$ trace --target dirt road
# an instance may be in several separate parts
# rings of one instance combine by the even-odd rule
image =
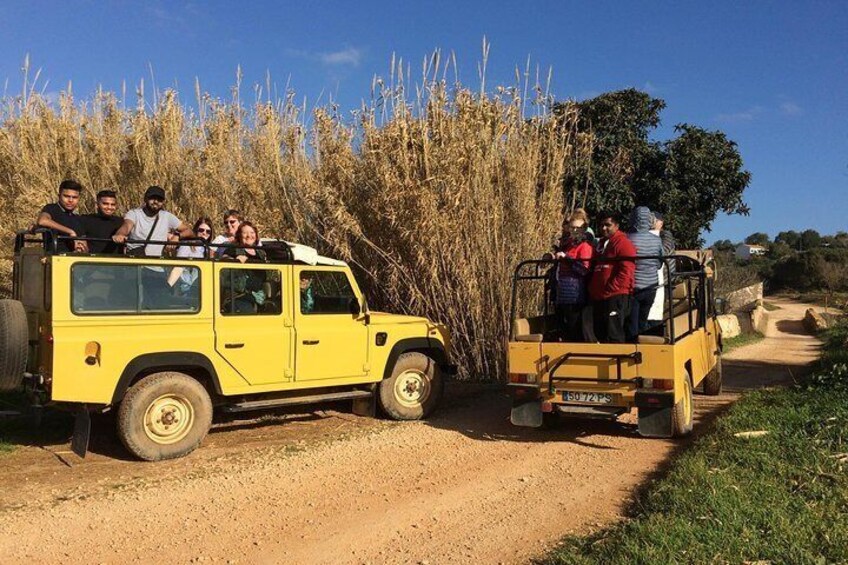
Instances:
[[[553,432],[513,428],[508,421],[508,399],[495,393],[452,401],[429,422],[397,424],[333,412],[223,425],[214,431],[201,449],[183,460],[151,464],[128,461],[120,447],[106,441],[94,445],[95,453],[83,462],[64,452],[65,444],[23,448],[0,458],[0,554],[3,562],[124,562],[131,561],[259,563],[521,563],[545,551],[565,532],[585,532],[621,517],[635,489],[651,480],[682,442],[639,439],[632,423],[572,422]],[[780,309],[772,312],[767,339],[725,357],[726,392],[718,397],[696,396],[699,419],[709,418],[735,399],[740,389],[787,381],[817,356],[817,341],[804,333],[800,323],[805,306],[775,300]]]

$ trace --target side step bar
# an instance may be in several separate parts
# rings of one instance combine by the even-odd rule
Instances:
[[[272,399],[249,401],[226,405],[221,407],[222,412],[229,413],[236,413],[280,407],[312,404],[322,402],[350,400],[359,400],[370,399],[375,396],[371,391],[357,390],[336,392]]]

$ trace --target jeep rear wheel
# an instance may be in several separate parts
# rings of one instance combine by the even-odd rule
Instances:
[[[721,354],[719,353],[715,367],[707,374],[703,382],[704,394],[712,396],[719,395],[722,390],[722,363]]]
[[[443,385],[440,372],[434,360],[421,353],[414,352],[401,354],[393,369],[391,377],[382,381],[379,387],[379,402],[384,412],[393,419],[400,420],[415,420],[423,418],[430,414],[437,404],[442,391]]]
[[[0,300],[0,391],[9,391],[18,388],[21,384],[26,365],[28,350],[28,331],[26,313],[22,303],[17,300]]]
[[[682,437],[688,435],[693,429],[694,422],[693,393],[691,379],[688,371],[683,380],[683,390],[682,398],[674,405],[672,415],[672,437]]]
[[[198,447],[210,429],[212,418],[212,404],[208,393],[201,383],[187,375],[171,372],[148,375],[131,387],[122,401],[118,413],[118,435],[129,451],[143,460],[156,461],[184,456]]]

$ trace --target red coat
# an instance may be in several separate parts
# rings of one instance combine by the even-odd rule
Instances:
[[[633,257],[637,255],[637,250],[625,233],[620,230],[610,237],[603,252],[599,256],[600,260],[596,262],[589,284],[589,294],[591,299],[596,301],[605,300],[617,295],[632,294],[634,287],[635,262],[631,260],[603,262],[602,258],[627,257]]]

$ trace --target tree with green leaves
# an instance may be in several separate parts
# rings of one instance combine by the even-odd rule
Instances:
[[[789,248],[794,249],[798,249],[799,244],[801,236],[797,231],[791,230],[779,232],[775,239],[775,243],[785,243]]]
[[[745,238],[745,243],[752,245],[758,245],[766,247],[770,244],[770,237],[765,233],[759,232],[755,232]]]
[[[716,241],[713,245],[713,249],[719,252],[730,251],[734,251],[736,246],[734,243],[727,239],[726,239]]]
[[[643,205],[665,213],[665,227],[673,233],[680,247],[693,247],[702,245],[701,233],[709,228],[718,213],[747,214],[749,210],[741,197],[750,180],[750,173],[745,170],[736,144],[719,131],[712,131],[688,124],[675,125],[676,138],[661,142],[650,139],[650,134],[660,125],[660,114],[667,104],[663,101],[633,88],[604,94],[586,101],[555,104],[555,113],[562,114],[573,104],[579,109],[578,133],[590,137],[592,144],[592,158],[586,167],[571,174],[564,181],[566,206],[584,206],[592,216],[603,210],[618,212],[626,216],[635,205]]]
[[[800,234],[801,246],[803,250],[809,250],[819,248],[821,245],[822,239],[820,233],[813,229],[807,229]]]

